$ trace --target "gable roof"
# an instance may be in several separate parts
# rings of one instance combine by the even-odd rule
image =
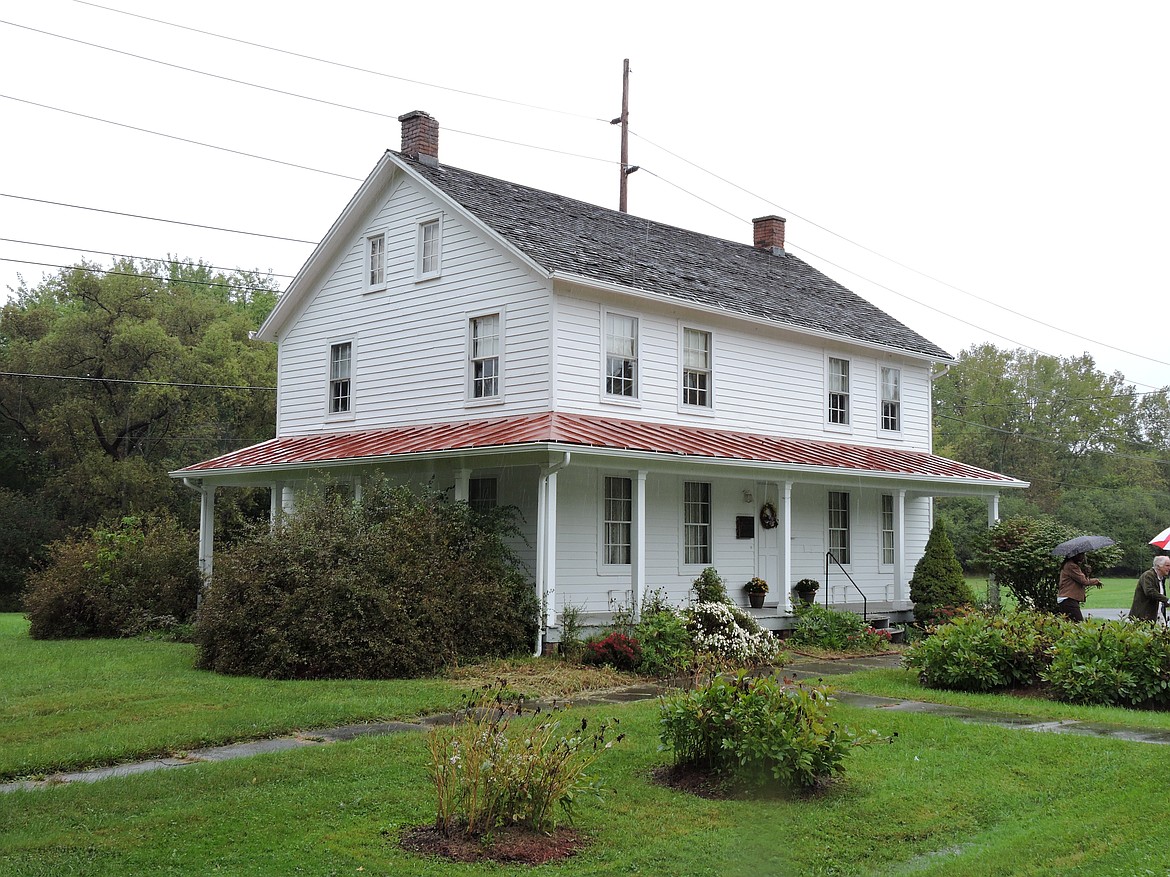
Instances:
[[[934,359],[951,360],[950,354],[856,294],[788,252],[777,255],[749,244],[732,242],[453,167],[416,161],[399,152],[389,152],[403,168],[439,189],[551,275],[558,275],[665,296],[694,304],[905,351]]]
[[[172,472],[173,477],[201,477],[226,474],[234,475],[357,463],[371,463],[418,454],[431,455],[442,452],[540,449],[563,450],[585,449],[651,455],[660,460],[686,457],[725,462],[763,464],[786,470],[820,474],[849,473],[968,485],[981,485],[995,488],[1026,487],[1026,482],[928,453],[898,448],[846,444],[587,415],[546,412],[537,414],[483,420],[415,425],[358,432],[294,436],[273,439]]]
[[[464,214],[527,263],[548,276],[671,299],[703,308],[764,320],[829,337],[838,337],[931,360],[953,360],[950,354],[867,301],[788,252],[778,255],[749,245],[720,239],[447,165],[419,161],[388,149],[296,276],[255,336],[263,340],[277,340],[281,326],[296,313],[299,301],[312,292],[336,251],[351,247],[359,220],[385,192],[385,184],[396,172],[404,172]]]

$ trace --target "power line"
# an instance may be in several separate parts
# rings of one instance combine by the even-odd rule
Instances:
[[[87,266],[67,265],[38,261],[16,259],[0,256],[0,261],[19,264],[34,265],[69,270],[77,270],[90,271],[110,276],[118,276],[153,280],[172,283],[181,283],[211,287],[219,287],[235,290],[254,292],[258,291],[279,293],[281,290],[275,290],[268,287],[238,285],[227,282],[204,281],[185,278],[173,278],[150,274],[133,273]]]
[[[105,209],[69,203],[43,199],[0,192],[0,197],[4,197],[49,205],[102,213],[106,214],[166,223],[215,231],[316,246],[318,242],[288,237],[196,223]]]
[[[59,244],[55,244],[0,237],[0,241],[44,248],[61,249],[84,253],[94,253],[119,258],[166,264],[184,264],[181,259],[152,257],[130,254],[117,253],[89,248],[81,248]],[[195,267],[203,267],[210,270],[226,272],[242,270],[210,265],[201,265]],[[281,274],[268,271],[268,276],[291,279],[293,275]],[[49,263],[30,262],[27,264],[42,264],[49,265]],[[4,260],[8,261],[22,261],[20,260]]]
[[[35,373],[24,373],[0,371],[0,377],[7,377],[86,382],[108,383],[204,389],[238,390],[275,392],[277,388],[260,386],[206,384],[196,383],[103,378],[83,376],[58,375]]]
[[[73,0],[78,3],[118,14],[153,22],[158,24],[289,56],[324,64],[338,68],[477,98],[577,118],[608,123],[608,120],[547,106],[543,106],[427,82],[280,48],[200,29],[83,0]]]

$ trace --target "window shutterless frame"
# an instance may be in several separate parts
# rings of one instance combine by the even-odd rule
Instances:
[[[416,280],[426,280],[439,277],[442,273],[442,251],[443,223],[441,214],[423,218],[418,222],[416,237]]]
[[[681,328],[680,344],[680,404],[682,408],[691,410],[700,409],[707,411],[711,409],[713,404],[713,352],[712,333],[705,330],[685,326]]]
[[[504,322],[502,313],[490,313],[470,317],[468,321],[467,399],[471,403],[482,403],[499,402],[503,400],[503,358]]]
[[[882,431],[893,432],[900,432],[902,428],[901,407],[901,369],[882,366],[879,371],[879,426]]]
[[[826,422],[828,426],[847,429],[851,422],[851,361],[840,357],[828,356],[826,360]]]
[[[640,372],[639,365],[639,318],[628,314],[606,311],[602,314],[603,372],[602,397],[608,401],[638,402]]]
[[[329,346],[328,359],[326,413],[329,418],[344,419],[353,415],[354,342],[352,338],[333,342]]]
[[[378,291],[387,288],[386,254],[387,236],[383,230],[366,235],[363,241],[363,291],[368,292]]]

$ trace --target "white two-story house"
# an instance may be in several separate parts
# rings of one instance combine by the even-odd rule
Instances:
[[[297,494],[325,481],[354,485],[372,476],[445,487],[457,501],[518,506],[526,526],[524,555],[545,608],[546,635],[555,640],[559,614],[567,604],[590,614],[638,604],[657,588],[680,604],[704,567],[717,567],[734,596],[749,578],[760,575],[771,587],[760,620],[779,628],[792,610],[791,585],[805,576],[822,580],[821,601],[887,611],[909,608],[908,582],[932,524],[932,496],[982,495],[994,519],[999,491],[1027,483],[931,454],[931,370],[950,354],[784,250],[784,220],[774,215],[755,220],[754,245],[726,241],[445,165],[438,158],[439,123],[421,111],[402,116],[402,150],[387,151],[282,296],[257,337],[279,344],[276,438],[172,473],[202,492],[201,564],[211,575],[214,497],[218,487],[270,486],[273,516],[295,506]]]

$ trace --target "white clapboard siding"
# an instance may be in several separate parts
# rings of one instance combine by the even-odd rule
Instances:
[[[442,275],[419,283],[415,279],[415,249],[418,222],[437,215],[439,209],[408,180],[391,187],[387,200],[368,220],[312,300],[305,305],[281,342],[279,435],[372,429],[396,425],[523,413],[548,409],[549,337],[549,294],[543,281],[450,211],[442,214]],[[501,404],[469,404],[467,385],[467,326],[469,317],[496,312],[503,316],[504,397]],[[326,412],[329,345],[348,340],[354,344],[352,391],[354,408],[349,416],[329,417]],[[368,293],[361,289],[365,235],[384,231],[387,236],[387,289]]]
[[[620,307],[615,302],[587,297],[577,291],[557,297],[557,407],[564,411],[629,416],[647,420],[860,443],[902,446],[929,451],[929,364],[917,360],[881,357],[870,351],[822,342],[779,329],[709,315],[681,316],[678,308],[640,303],[638,308]],[[639,400],[609,400],[603,395],[603,314],[612,311],[639,317]],[[679,333],[683,326],[711,331],[713,342],[713,407],[710,413],[690,411],[680,405]],[[849,359],[851,366],[851,425],[846,429],[826,426],[826,368],[828,355]],[[879,376],[882,365],[901,369],[902,429],[896,434],[879,429]]]

